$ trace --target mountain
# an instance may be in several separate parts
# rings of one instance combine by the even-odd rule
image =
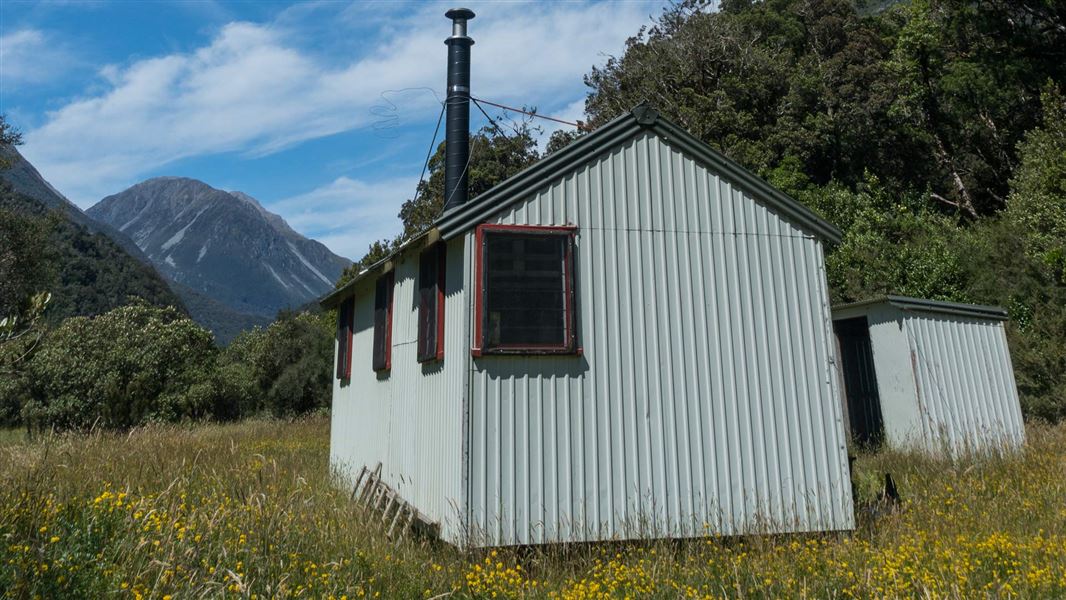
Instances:
[[[22,156],[14,146],[0,146],[0,159],[9,164],[9,168],[0,171],[0,178],[9,183],[14,191],[34,199],[45,207],[66,216],[72,222],[83,227],[90,233],[102,233],[120,246],[124,251],[144,264],[152,264],[131,239],[107,224],[98,222],[90,217],[48,182],[31,163]]]
[[[279,216],[268,211],[248,194],[220,190],[192,178],[160,177],[145,181],[117,194],[106,197],[87,211],[88,215],[128,236],[167,279],[177,284],[175,288],[189,304],[192,316],[214,330],[225,323],[216,318],[207,319],[196,306],[208,299],[242,315],[270,319],[281,309],[300,306],[331,290],[334,282],[350,261],[331,252],[323,245],[297,233]]]
[[[97,315],[126,304],[136,297],[155,305],[184,307],[182,302],[150,264],[133,256],[110,236],[109,229],[93,221],[47,182],[33,166],[12,147],[0,147],[0,153],[11,167],[0,171],[0,210],[9,211],[38,222],[47,233],[47,253],[43,266],[56,278],[50,289],[52,300],[45,315],[50,321],[57,322],[67,317]],[[144,256],[127,237],[128,243],[138,255]]]

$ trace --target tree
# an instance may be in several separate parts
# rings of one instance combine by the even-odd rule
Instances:
[[[12,146],[22,145],[22,133],[15,127],[8,122],[5,115],[0,114],[0,148]],[[4,154],[0,154],[0,170],[9,168],[8,160]]]
[[[990,220],[974,228],[966,251],[972,295],[978,300],[1007,307],[1010,315],[1008,334],[1017,381],[1026,414],[1054,421],[1066,418],[1066,318],[1066,101],[1057,87],[1049,86],[1043,94],[1043,124],[1026,134],[1018,149],[1019,165],[1011,181],[1006,209],[998,219]]]
[[[95,317],[76,317],[68,319],[48,335],[40,349],[28,363],[28,402],[23,406],[22,415],[26,422],[40,428],[83,429],[94,427],[124,429],[154,421],[212,418],[219,400],[211,377],[217,352],[210,334],[173,307],[156,308],[141,301]]]
[[[959,0],[911,0],[892,15],[900,24],[890,65],[896,83],[892,114],[899,119],[899,124],[933,157],[938,168],[928,183],[933,187],[931,197],[973,218],[1003,208],[1009,177],[1016,163],[1016,146],[1024,132],[1036,124],[1039,114],[1039,90],[1049,76],[1059,81],[1066,73],[1066,32],[1043,26],[1036,17],[1046,4],[1038,2],[975,2]]]
[[[219,361],[219,370],[233,386],[241,417],[267,413],[277,417],[286,417],[304,414],[329,407],[331,391],[335,313],[282,313],[277,320],[264,330],[258,328],[241,334],[223,351]]]
[[[646,98],[673,120],[750,169],[764,175],[786,160],[796,159],[813,184],[826,185],[832,180],[855,189],[870,173],[894,193],[925,192],[938,210],[971,219],[1000,211],[1022,134],[1035,125],[1039,112],[1038,92],[1045,81],[1066,79],[1066,28],[1062,27],[1063,8],[1040,0],[912,0],[864,17],[850,0],[779,0],[724,2],[716,12],[707,1],[691,0],[667,8],[655,24],[628,41],[624,54],[591,71],[585,79],[591,90],[585,107],[593,124],[600,125]]]

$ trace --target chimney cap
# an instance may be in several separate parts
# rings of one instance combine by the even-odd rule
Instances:
[[[467,8],[454,8],[449,10],[445,13],[445,17],[455,20],[461,19],[468,20],[475,17],[475,13],[471,10]]]

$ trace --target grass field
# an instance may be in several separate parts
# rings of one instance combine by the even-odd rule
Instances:
[[[943,462],[890,453],[862,456],[857,464],[861,489],[868,495],[880,473],[892,471],[906,503],[898,513],[863,522],[853,534],[765,537],[496,551],[463,554],[446,546],[411,540],[390,543],[349,501],[349,493],[329,485],[327,420],[292,423],[262,421],[231,425],[140,429],[128,435],[66,436],[27,442],[18,431],[0,434],[0,593],[12,598],[383,597],[387,598],[900,597],[1066,597],[1066,427],[1029,427],[1029,449],[1022,455]]]

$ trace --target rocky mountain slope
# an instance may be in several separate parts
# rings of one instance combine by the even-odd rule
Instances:
[[[176,177],[161,177],[148,180],[102,200],[87,211],[88,216],[112,227],[131,239],[166,278],[178,284],[175,288],[179,293],[187,289],[240,313],[271,318],[281,309],[303,305],[330,290],[343,269],[350,261],[332,253],[323,245],[294,232],[281,217],[266,210],[253,198],[243,193],[218,190],[198,180]],[[190,306],[195,319],[197,310]]]

